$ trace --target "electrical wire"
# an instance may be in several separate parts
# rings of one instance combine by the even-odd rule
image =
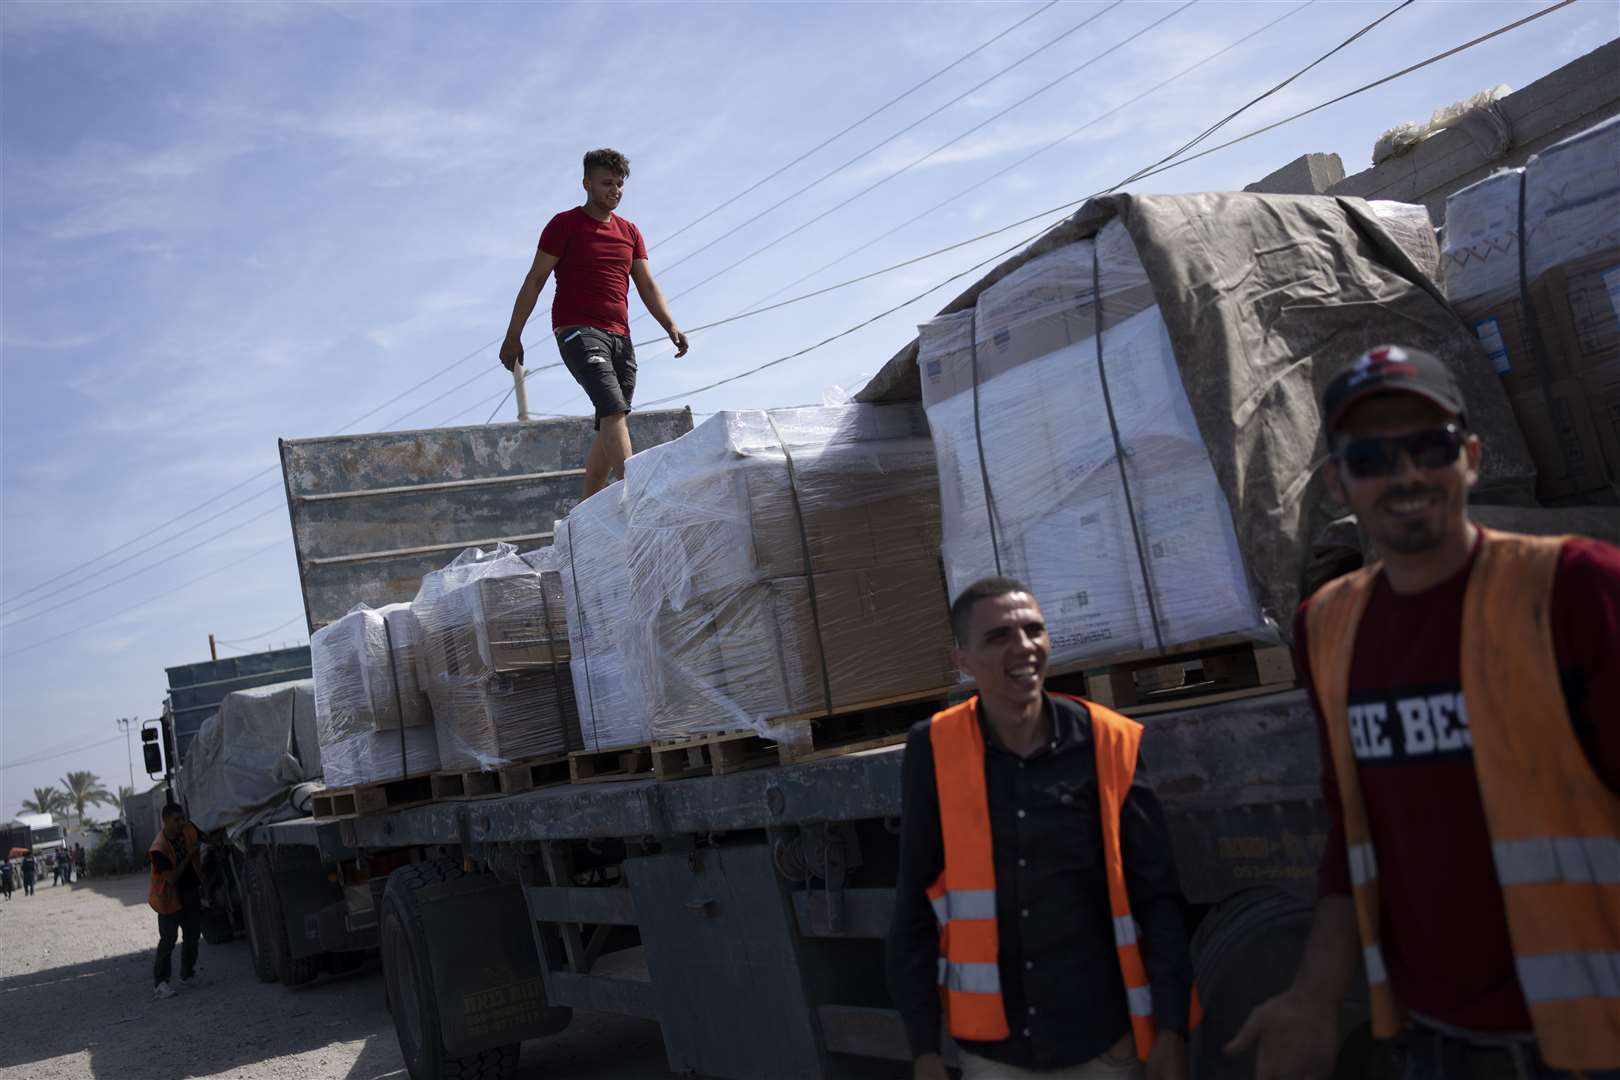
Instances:
[[[305,619],[304,613],[299,613],[277,626],[263,632],[247,635],[238,639],[228,639],[216,638],[216,644],[235,645],[251,644],[267,638],[271,635]]]
[[[7,770],[28,765],[41,763],[53,759],[83,752],[125,740],[126,735],[119,735],[74,747],[54,753],[37,755],[0,765],[0,769]]]
[[[1050,0],[1029,15],[1021,19],[908,89],[793,159],[740,192],[728,198],[697,218],[666,235],[648,250],[653,251],[730,206],[826,147],[939,78],[1056,5],[1059,0]]]

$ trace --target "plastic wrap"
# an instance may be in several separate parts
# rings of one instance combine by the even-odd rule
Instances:
[[[224,697],[218,712],[205,721],[190,745],[180,772],[180,795],[193,822],[204,832],[231,828],[246,819],[285,807],[284,818],[298,815],[286,799],[290,787],[322,776],[322,761],[316,733],[314,681],[301,680],[236,691]]]
[[[847,406],[719,413],[679,439],[636,455],[627,463],[624,499],[631,616],[619,646],[650,704],[650,730],[655,741],[744,728],[766,731],[771,719],[818,715],[950,684],[955,676],[949,661],[948,606],[938,568],[939,514],[933,453],[922,414],[915,406]]]
[[[650,720],[641,684],[630,670],[621,651],[622,631],[629,626],[629,578],[625,546],[626,519],[622,499],[624,484],[614,484],[585,500],[555,526],[555,540],[545,564],[559,571],[569,637],[571,678],[577,700],[583,748],[592,751],[649,742]]]
[[[1262,615],[1248,580],[1227,504],[1202,441],[1150,283],[1124,228],[1116,220],[1091,240],[1073,243],[1027,263],[983,292],[975,309],[936,319],[920,328],[918,360],[924,401],[938,459],[945,571],[953,595],[978,578],[997,573],[1025,580],[1040,601],[1049,626],[1054,664],[1236,632],[1268,636],[1273,630]],[[1101,273],[1101,370],[1096,333],[1098,306],[1093,297],[1093,247]]]
[[[1427,208],[1423,205],[1386,200],[1371,200],[1368,204],[1380,221],[1419,268],[1438,286],[1442,281],[1444,272],[1436,230]]]
[[[540,552],[519,556],[513,547],[504,544],[488,551],[469,548],[443,569],[426,575],[412,606],[422,637],[421,678],[432,703],[441,758],[445,768],[495,768],[513,761],[575,749],[579,745],[578,718],[569,671],[563,599],[559,577],[539,571]]]
[[[311,639],[311,662],[315,685],[316,726],[327,785],[343,787],[433,772],[440,765],[431,712],[424,706],[420,689],[412,689],[415,641],[394,641],[395,627],[409,632],[409,605],[395,604],[379,610],[360,605],[346,615],[316,632]]]

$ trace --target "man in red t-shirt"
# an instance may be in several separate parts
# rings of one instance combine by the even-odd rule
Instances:
[[[543,230],[533,264],[519,292],[500,355],[501,363],[510,370],[524,359],[521,335],[549,275],[556,271],[557,287],[552,306],[553,332],[564,363],[590,399],[595,412],[597,434],[586,457],[585,498],[623,475],[623,463],[632,452],[627,422],[636,380],[636,360],[629,335],[628,284],[632,279],[647,310],[664,327],[680,358],[689,347],[650,271],[646,246],[638,227],[615,214],[629,171],[629,161],[619,152],[601,148],[585,154],[583,185],[588,197],[584,205],[555,215]]]
[[[1312,620],[1309,632],[1352,635],[1347,682],[1334,709],[1349,735],[1335,744],[1323,708],[1333,687],[1314,681],[1307,618],[1328,589],[1302,603],[1295,625],[1295,648],[1317,711],[1322,745],[1324,798],[1332,823],[1318,873],[1318,902],[1310,940],[1291,989],[1257,1008],[1229,1048],[1235,1054],[1259,1043],[1258,1080],[1311,1080],[1331,1076],[1337,1047],[1340,1003],[1366,957],[1403,1016],[1406,1080],[1568,1076],[1545,1064],[1543,1020],[1533,1021],[1514,943],[1535,950],[1523,921],[1511,930],[1476,753],[1486,702],[1463,698],[1464,604],[1483,543],[1493,542],[1468,520],[1466,495],[1477,479],[1482,442],[1467,429],[1458,387],[1441,361],[1417,350],[1392,346],[1373,350],[1329,384],[1322,407],[1329,434],[1328,485],[1354,512],[1382,567],[1369,582],[1361,621],[1351,626]],[[1620,549],[1590,539],[1568,538],[1558,550],[1546,614],[1562,699],[1533,708],[1548,740],[1574,739],[1591,770],[1581,797],[1613,807],[1620,788]],[[1349,858],[1345,803],[1334,761],[1334,745],[1354,763],[1367,842]],[[1376,939],[1365,949],[1352,884],[1376,887]],[[1578,796],[1545,796],[1546,779],[1523,772],[1506,777],[1533,801]],[[1589,875],[1569,887],[1607,887]],[[1558,920],[1559,913],[1543,905],[1536,918]]]

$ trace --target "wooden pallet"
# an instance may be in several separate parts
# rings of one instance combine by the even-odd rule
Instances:
[[[1163,652],[1146,650],[1078,662],[1048,675],[1048,689],[1076,694],[1135,716],[1284,690],[1293,686],[1296,678],[1289,648],[1260,642],[1238,635],[1228,635],[1179,645]]]
[[[773,741],[764,738],[751,730],[699,736],[687,739],[652,744],[653,773],[661,782],[699,776],[716,776],[779,763],[778,745]]]
[[[433,798],[437,801],[448,801],[481,798],[501,793],[496,773],[475,770],[446,770],[431,775]]]
[[[496,773],[500,794],[514,794],[570,782],[572,775],[569,755],[557,754],[519,762],[500,768]]]
[[[389,781],[321,791],[312,796],[311,805],[312,817],[319,819],[335,819],[359,817],[431,802],[434,798],[433,781],[429,774]]]
[[[568,755],[568,761],[570,782],[576,784],[651,779],[654,775],[651,743],[594,751],[577,751]]]
[[[960,692],[958,687],[943,687],[854,704],[829,716],[822,713],[803,713],[766,722],[766,729],[777,741],[779,764],[790,765],[902,744],[911,726],[946,707],[952,696]]]

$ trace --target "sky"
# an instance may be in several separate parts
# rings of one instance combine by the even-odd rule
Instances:
[[[494,356],[542,225],[580,200],[580,155],[613,146],[633,162],[620,213],[640,226],[676,318],[687,329],[917,257],[1108,187],[1160,158],[1396,4],[1221,2],[1036,3],[88,4],[11,0],[0,11],[0,821],[70,769],[91,769],[112,787],[129,781],[119,717],[157,717],[169,666],[207,659],[210,632],[228,655],[303,641],[303,612],[277,459],[277,438],[487,422],[509,382]],[[632,326],[641,354],[638,400],[671,397],[699,412],[822,402],[855,390],[982,270],[949,280],[1036,232],[1051,216],[810,300],[694,335],[690,354],[675,361],[647,317]],[[1366,168],[1379,133],[1494,85],[1524,86],[1617,35],[1615,0],[1585,0],[1500,39],[1252,140],[1131,186],[1144,191],[1239,189],[1306,152],[1338,152],[1350,173]],[[1539,9],[1539,3],[1422,0],[1239,117],[1216,141],[1265,125]],[[803,357],[707,393],[690,389],[802,348],[926,292],[918,301]],[[560,370],[530,380],[532,411],[584,414],[584,398]],[[532,364],[550,360],[548,287],[527,337]],[[1111,116],[1108,111],[1280,18],[1277,24]]]

